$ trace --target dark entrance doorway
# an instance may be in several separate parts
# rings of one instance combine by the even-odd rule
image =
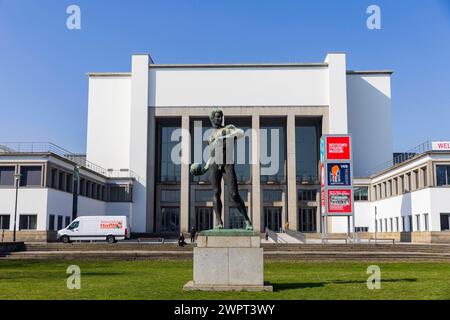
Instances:
[[[302,232],[316,232],[317,230],[316,215],[316,208],[314,207],[309,207],[307,208],[299,208],[299,231]]]
[[[213,228],[213,208],[209,207],[197,207],[196,210],[195,223],[197,231],[208,230]]]
[[[281,216],[282,208],[280,207],[265,207],[264,210],[264,216],[265,228],[267,228],[273,231],[278,232],[280,231],[281,227],[281,222],[282,214]]]
[[[441,220],[441,231],[450,231],[450,214],[441,214],[440,218]]]

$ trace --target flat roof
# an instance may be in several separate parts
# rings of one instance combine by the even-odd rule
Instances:
[[[347,70],[347,72],[346,73],[350,75],[369,74],[388,74],[390,75],[394,73],[394,71],[392,70]]]
[[[131,72],[89,72],[85,74],[89,77],[108,77],[112,76],[123,77],[131,76]]]
[[[327,63],[262,63],[258,64],[150,64],[149,69],[164,68],[272,68],[295,67],[328,67]],[[347,70],[346,73],[348,75],[367,75],[386,74],[390,75],[395,72],[392,70]],[[131,72],[89,72],[85,74],[89,77],[127,77],[131,76]]]
[[[242,63],[220,64],[149,64],[149,68],[242,68],[263,67],[269,68],[288,67],[328,67],[328,63],[297,63],[294,62],[290,63]]]

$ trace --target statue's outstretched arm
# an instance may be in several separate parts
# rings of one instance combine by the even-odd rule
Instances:
[[[207,163],[205,165],[202,170],[200,175],[202,175],[208,171],[211,160],[212,159],[208,159]]]

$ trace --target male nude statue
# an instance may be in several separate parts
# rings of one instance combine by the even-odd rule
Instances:
[[[245,221],[245,229],[250,230],[254,230],[248,216],[244,202],[239,195],[236,174],[234,168],[234,162],[232,158],[232,148],[234,148],[235,140],[244,136],[243,130],[238,128],[231,124],[226,126],[222,125],[223,119],[223,111],[215,107],[210,114],[210,120],[215,131],[210,137],[208,141],[210,149],[211,156],[203,169],[200,164],[194,163],[191,167],[191,173],[196,176],[201,175],[209,170],[209,177],[213,192],[213,202],[217,225],[213,228],[218,229],[223,229],[223,221],[221,215],[222,209],[221,192],[221,181],[223,176],[226,185],[229,189],[230,194],[230,199],[234,202]]]

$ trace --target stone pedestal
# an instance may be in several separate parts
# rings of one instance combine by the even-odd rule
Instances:
[[[184,285],[183,290],[226,291],[272,291],[272,286],[266,285],[264,283],[263,249],[260,245],[260,237],[252,232],[245,232],[215,231],[206,231],[197,237],[197,247],[194,248],[193,271],[193,280]]]

